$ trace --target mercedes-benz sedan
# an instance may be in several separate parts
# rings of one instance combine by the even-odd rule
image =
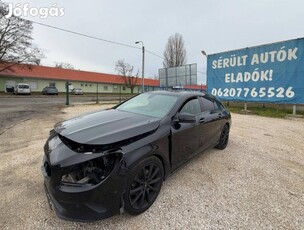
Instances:
[[[231,121],[230,114],[220,102],[215,98],[206,94],[193,92],[177,93],[160,91],[140,94],[110,109],[102,110],[73,118],[55,125],[44,147],[44,157],[42,167],[46,194],[59,217],[70,220],[86,221],[102,219],[125,211],[134,215],[142,213],[151,206],[159,194],[163,181],[178,168],[194,156],[209,148],[215,147],[222,150],[227,146]]]

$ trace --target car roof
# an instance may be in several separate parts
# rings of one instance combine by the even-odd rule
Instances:
[[[208,94],[204,92],[190,91],[180,91],[176,92],[168,91],[152,91],[147,93],[155,94],[168,95],[172,95],[177,96],[181,98],[188,98],[194,96],[200,96],[211,99],[216,100],[216,99],[217,98],[212,95]]]
[[[207,94],[202,92],[188,91],[180,91],[176,92],[168,91],[151,91],[153,92],[149,92],[147,93],[157,94],[168,95],[172,95],[180,97],[182,97],[187,96],[185,97],[192,96],[203,96]]]

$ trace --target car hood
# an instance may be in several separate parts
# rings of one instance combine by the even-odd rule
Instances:
[[[54,128],[57,133],[62,136],[77,143],[95,145],[105,145],[118,142],[150,132],[157,129],[161,119],[142,115],[120,111],[113,109],[109,110],[104,110],[76,117],[66,121],[58,123]]]

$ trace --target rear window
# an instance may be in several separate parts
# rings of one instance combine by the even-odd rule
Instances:
[[[223,109],[224,107],[219,101],[215,100],[214,103],[215,110],[216,109]]]
[[[208,98],[201,97],[203,104],[203,111],[210,111],[214,110],[214,105],[212,100]]]
[[[18,88],[25,89],[31,88],[28,86],[30,85],[18,85]]]

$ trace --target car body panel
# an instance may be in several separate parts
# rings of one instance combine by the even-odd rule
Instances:
[[[84,116],[80,116],[63,122],[55,127],[55,131],[59,134],[64,136],[67,138],[79,143],[89,144],[96,145],[102,145],[109,144],[117,142],[155,130],[159,125],[159,119],[154,118],[152,117],[148,118],[142,115],[132,114],[115,110],[104,110]]]
[[[195,115],[192,123],[182,123],[178,120],[178,116],[185,103],[191,99],[208,100],[212,102],[216,99],[201,93],[186,93],[152,92],[148,94],[174,95],[178,98],[173,106],[166,115],[161,118],[133,113],[119,110],[119,105],[107,110],[103,110],[76,117],[69,120],[58,123],[51,132],[44,148],[45,153],[42,168],[47,195],[53,205],[58,216],[63,219],[86,221],[102,219],[119,213],[124,207],[123,196],[125,192],[130,171],[137,163],[146,158],[153,156],[159,158],[162,162],[166,178],[182,165],[201,151],[218,145],[221,131],[226,124],[231,125],[231,115],[225,108],[216,108],[211,111],[204,111],[203,104],[199,113]],[[94,174],[98,161],[102,162],[98,167],[102,172],[95,183],[90,176],[82,178],[72,176],[79,172],[88,175]],[[74,177],[71,182],[69,177]],[[87,181],[82,183],[88,177]]]
[[[172,152],[175,154],[172,154],[172,169],[174,170],[176,169],[186,161],[194,154],[198,147],[198,124],[194,123],[195,124],[190,124],[184,123],[186,124],[180,124],[180,127],[177,129],[173,127],[172,130]]]

